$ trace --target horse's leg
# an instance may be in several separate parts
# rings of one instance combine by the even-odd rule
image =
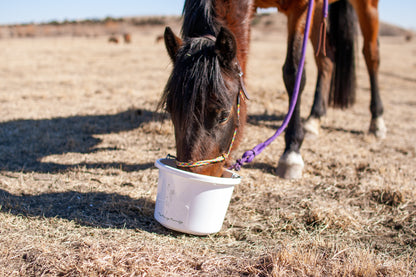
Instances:
[[[325,38],[325,45],[322,45],[324,43],[323,38],[320,33],[322,18],[322,2],[317,2],[315,9],[315,14],[310,37],[315,53],[319,51],[318,55],[315,57],[318,73],[315,92],[314,99],[310,114],[304,125],[304,129],[306,133],[306,136],[313,138],[319,136],[320,128],[321,118],[326,115],[326,111],[328,103],[328,98],[331,82],[333,67],[333,51],[329,44],[329,40]],[[324,53],[323,49],[325,49],[326,55]],[[319,48],[319,44],[321,44],[320,50]]]
[[[378,35],[379,28],[378,7],[378,0],[369,0],[365,1],[361,0],[350,0],[357,13],[364,40],[363,52],[365,59],[369,75],[371,88],[371,100],[370,109],[372,117],[369,132],[374,134],[377,138],[385,138],[387,130],[382,116],[383,114],[383,107],[381,98],[379,93],[378,78],[378,72],[380,60],[379,54]]]
[[[288,179],[299,178],[301,177],[304,164],[303,160],[300,154],[300,148],[304,138],[304,133],[301,120],[300,113],[301,92],[303,91],[306,79],[305,72],[303,72],[300,86],[298,99],[291,119],[286,130],[285,137],[285,150],[279,161],[276,173],[281,177]],[[293,91],[299,62],[301,57],[302,43],[303,39],[304,23],[306,19],[306,5],[303,9],[292,9],[287,12],[288,20],[288,43],[286,59],[283,68],[283,73],[284,81],[289,97],[289,104],[293,96]]]

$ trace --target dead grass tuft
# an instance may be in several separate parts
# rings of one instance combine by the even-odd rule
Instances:
[[[390,188],[384,188],[382,189],[376,189],[372,191],[371,190],[371,195],[374,200],[378,203],[382,204],[396,207],[404,202],[404,198],[403,194],[399,191],[394,190]]]
[[[244,275],[253,276],[406,276],[414,265],[414,261],[409,260],[403,264],[401,270],[385,263],[370,251],[347,248],[342,248],[332,245],[319,245],[301,244],[299,245],[284,245],[279,251],[272,253],[260,258],[254,263],[245,268]]]

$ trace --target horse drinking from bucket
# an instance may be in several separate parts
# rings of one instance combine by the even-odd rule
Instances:
[[[225,165],[229,162],[229,153],[239,145],[247,118],[246,107],[248,98],[241,75],[245,72],[250,36],[250,23],[256,8],[276,7],[288,17],[288,46],[283,71],[284,82],[291,102],[300,58],[308,5],[308,0],[186,0],[183,12],[182,38],[177,37],[168,26],[164,35],[166,47],[173,64],[173,68],[160,103],[171,115],[174,126],[177,153],[176,160],[179,168],[206,175],[221,176]],[[350,0],[330,1],[329,28],[322,21],[322,6],[326,0],[317,0],[313,13],[310,38],[317,55],[315,60],[318,68],[318,76],[314,101],[309,118],[305,124],[305,131],[318,134],[321,117],[325,115],[327,104],[346,109],[354,102],[355,82],[354,59],[354,8],[357,13],[364,40],[363,51],[371,83],[371,115],[370,132],[379,137],[385,137],[386,130],[382,116],[383,108],[378,89],[378,68],[379,64],[377,0]],[[305,134],[300,115],[300,94],[285,134],[285,150],[279,161],[277,175],[286,178],[300,178],[304,164],[299,151]],[[303,91],[306,78],[302,71],[299,94]],[[328,33],[328,39],[323,39],[322,33]]]

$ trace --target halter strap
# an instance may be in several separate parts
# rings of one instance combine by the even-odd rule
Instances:
[[[238,62],[236,63],[239,71],[240,84],[241,88],[240,94],[241,96],[241,90],[243,93],[243,95],[246,100],[250,100],[250,98],[247,92],[246,88],[244,84],[243,74],[244,74],[239,63]]]
[[[212,35],[208,34],[201,37],[211,40],[215,42],[216,41],[216,37]]]

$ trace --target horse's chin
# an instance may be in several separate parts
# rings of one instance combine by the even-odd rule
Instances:
[[[210,176],[217,177],[222,177],[225,171],[224,167],[223,169],[223,165],[222,163],[220,164],[216,164],[198,167],[192,168],[180,168],[183,170],[189,171],[193,173]]]

